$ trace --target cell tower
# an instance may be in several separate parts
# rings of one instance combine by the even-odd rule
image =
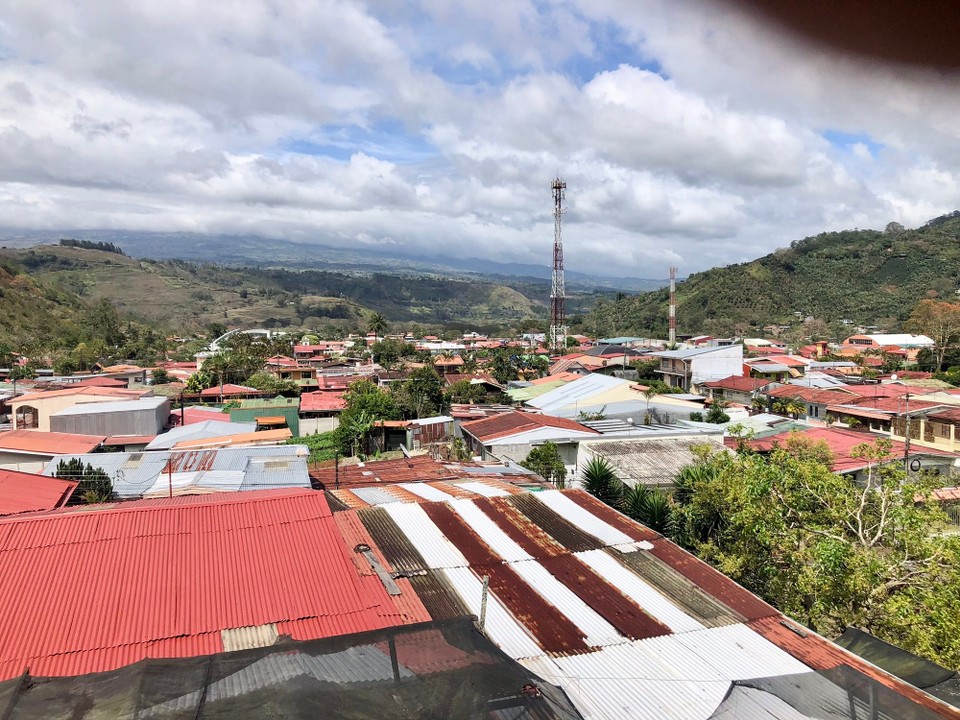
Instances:
[[[677,269],[676,267],[670,267],[669,306],[669,343],[673,344],[676,343],[676,302],[675,298],[676,282],[675,284]]]
[[[565,287],[562,240],[561,235],[561,221],[565,196],[566,183],[561,178],[556,178],[552,183],[552,188],[554,203],[554,231],[553,264],[551,298],[551,322],[548,340],[551,348],[561,353],[565,352],[566,346]]]

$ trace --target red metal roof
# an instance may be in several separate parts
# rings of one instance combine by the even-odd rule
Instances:
[[[88,453],[103,443],[106,438],[102,436],[97,436],[52,432],[46,432],[35,430],[13,430],[0,433],[0,449],[12,451],[42,455],[63,455]]]
[[[128,381],[113,378],[101,377],[92,377],[74,384],[73,387],[97,387],[120,388],[128,388]]]
[[[5,515],[33,511],[50,510],[61,506],[69,499],[79,483],[40,475],[0,469],[0,515]]]
[[[317,392],[303,393],[300,397],[300,412],[329,412],[342,410],[346,408],[346,402],[343,396],[345,391],[315,391]]]
[[[804,400],[809,403],[818,404],[843,403],[852,402],[859,397],[858,391],[846,386],[842,388],[824,389],[812,387],[792,385],[787,385],[767,391],[768,397]]]
[[[594,434],[599,434],[599,432],[573,420],[541,414],[516,411],[509,413],[505,413],[482,419],[463,423],[461,428],[482,442],[521,433],[540,428],[548,427]]]
[[[107,670],[148,657],[190,656],[224,651],[220,631],[276,623],[278,632],[303,640],[371,630],[402,623],[382,586],[362,579],[351,561],[323,494],[299,489],[220,494],[111,504],[100,508],[85,506],[47,513],[0,518],[0,617],[5,618],[0,635],[0,679],[17,676],[28,666],[35,675],[62,675]]]
[[[747,376],[739,376],[733,375],[723,379],[704,383],[704,387],[720,389],[727,389],[744,392],[754,392],[765,386],[769,385],[772,381],[768,379],[755,378]]]
[[[769,452],[789,438],[794,433],[815,442],[824,441],[833,456],[832,471],[837,472],[849,472],[867,466],[868,460],[851,456],[854,447],[864,443],[873,443],[878,437],[867,433],[837,428],[822,428],[816,427],[805,430],[781,433],[748,442],[751,448],[760,452]],[[954,454],[941,450],[913,445],[911,449],[912,454],[926,455],[954,456]],[[904,453],[904,444],[893,440],[891,450],[893,458],[902,458]]]
[[[190,407],[183,410],[175,409],[171,412],[170,421],[170,426],[188,425],[213,420],[229,422],[230,418],[229,414],[216,410],[193,407]]]

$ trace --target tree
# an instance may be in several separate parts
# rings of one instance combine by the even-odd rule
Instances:
[[[619,509],[622,504],[624,489],[622,482],[617,478],[612,465],[604,457],[593,457],[583,470],[581,484],[584,490],[610,506]]]
[[[108,474],[100,467],[96,467],[77,458],[73,458],[68,461],[60,460],[54,473],[55,477],[73,480],[79,483],[72,499],[77,497],[85,504],[103,503],[112,501],[112,481]]]
[[[906,477],[898,463],[890,463],[890,442],[864,443],[856,451],[868,466],[867,480],[862,485],[831,471],[826,446],[797,436],[765,456],[750,453],[705,455],[679,475],[676,482],[673,538],[681,544],[787,614],[829,637],[849,626],[856,626],[896,645],[950,667],[960,666],[960,623],[955,613],[941,614],[945,600],[960,597],[960,539],[936,532],[946,518],[941,508],[929,499],[937,480],[919,473]]]
[[[162,368],[156,368],[151,371],[151,376],[152,384],[156,385],[165,384],[171,380],[166,369]]]
[[[375,342],[379,341],[379,336],[388,329],[388,324],[382,314],[375,312],[369,315],[367,319],[367,325],[368,331],[374,333]]]
[[[565,488],[567,474],[565,465],[556,444],[548,441],[531,450],[526,459],[520,465],[538,474],[546,480],[553,483],[559,489]]]
[[[260,371],[255,373],[245,380],[243,384],[247,386],[255,388],[267,394],[274,396],[283,394],[290,395],[295,395],[300,393],[300,388],[294,381],[280,379],[273,375],[265,371]]]
[[[397,393],[398,400],[406,412],[416,418],[433,416],[443,410],[444,402],[443,381],[433,367],[426,366],[413,370],[402,384]]]
[[[517,368],[506,349],[498,348],[493,354],[492,361],[490,367],[491,373],[496,381],[502,386],[506,386],[510,381],[517,380],[518,376]]]
[[[645,399],[646,403],[645,413],[643,421],[645,425],[650,425],[652,420],[650,410],[650,402],[658,393],[656,389],[648,386],[642,393]]]
[[[925,335],[934,340],[934,359],[936,371],[942,369],[945,354],[950,350],[956,347],[960,338],[960,304],[951,303],[929,299],[919,301],[913,310],[905,326],[908,331]]]
[[[672,509],[671,502],[667,494],[641,483],[631,487],[625,487],[622,497],[622,511],[628,516],[657,532],[664,533],[672,528]]]
[[[449,386],[443,398],[447,404],[458,403],[465,403],[469,404],[482,402],[486,399],[487,393],[486,387],[481,383],[472,383],[468,380],[464,379],[456,382]]]

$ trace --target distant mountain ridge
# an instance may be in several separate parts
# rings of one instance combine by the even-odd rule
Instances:
[[[481,258],[455,258],[443,255],[431,256],[376,251],[363,248],[350,249],[272,239],[251,235],[204,235],[193,233],[138,232],[115,230],[44,230],[0,229],[0,245],[27,247],[38,244],[55,244],[62,238],[114,243],[132,257],[163,260],[176,259],[238,266],[275,267],[353,272],[401,274],[421,274],[425,272],[447,276],[475,276],[480,280],[509,278],[549,281],[553,270],[546,265],[498,262]],[[668,280],[625,277],[606,277],[566,270],[567,285],[581,289],[600,288],[633,292],[656,289],[667,284]]]
[[[937,218],[916,229],[905,229],[893,222],[884,230],[852,230],[824,233],[803,239],[755,260],[697,273],[677,284],[677,323],[679,332],[725,334],[746,329],[758,333],[767,324],[783,324],[808,315],[829,322],[847,320],[859,324],[871,324],[882,318],[902,324],[919,300],[930,297],[956,300],[960,283],[960,210]],[[600,303],[580,319],[579,328],[601,335],[666,335],[668,322],[668,290],[664,289]]]

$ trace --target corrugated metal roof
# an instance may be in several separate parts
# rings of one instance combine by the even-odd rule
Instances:
[[[583,631],[588,645],[599,646],[623,643],[628,641],[616,629],[549,572],[541,563],[532,560],[513,563],[511,567],[526,583]]]
[[[543,503],[539,502],[535,496],[542,493],[531,493],[522,495],[517,495],[502,499],[518,510],[530,520],[532,525],[540,529],[540,533],[534,533],[530,538],[535,541],[539,541],[544,533],[550,537],[550,543],[560,543],[563,547],[572,552],[600,549],[604,546],[595,536],[587,533]],[[501,499],[494,499],[495,503]]]
[[[0,615],[6,619],[0,638],[0,663],[6,678],[20,673],[27,664],[38,675],[76,674],[109,669],[150,656],[188,656],[223,651],[221,631],[276,623],[278,632],[315,638],[397,625],[386,590],[363,583],[349,559],[322,493],[311,491],[270,491],[266,492],[115,504],[98,509],[87,506],[37,515],[0,518]]]
[[[63,456],[66,461],[75,458],[103,470],[112,478],[114,495],[121,498],[134,498],[149,494],[159,494],[169,486],[169,473],[176,479],[180,473],[181,492],[201,492],[219,488],[226,489],[232,482],[224,484],[225,475],[206,475],[207,472],[240,472],[243,477],[239,490],[251,490],[277,488],[307,488],[311,487],[306,462],[306,448],[296,445],[228,448],[182,452],[170,450],[115,453],[99,453]],[[49,463],[42,474],[50,476],[56,471],[55,464]],[[193,480],[188,479],[187,474],[193,474]]]
[[[557,490],[550,490],[544,492],[536,493],[534,497],[560,515],[600,540],[605,545],[632,544],[635,540],[588,511]]]
[[[649,439],[634,438],[614,439],[581,443],[580,450],[609,461],[621,481],[629,485],[645,484],[660,485],[672,484],[676,476],[683,467],[694,463],[697,459],[694,448],[711,445],[715,451],[724,449],[722,435],[712,436],[697,435],[692,437]]]
[[[507,496],[513,493],[490,482],[469,481],[454,483],[456,486],[467,490],[473,493],[486,497],[496,497]]]
[[[475,504],[467,500],[454,500],[449,503],[450,506],[473,531],[495,552],[507,562],[514,562],[533,559],[531,555],[512,539],[487,515]]]
[[[439,530],[420,505],[408,504],[390,504],[382,507],[414,546],[429,568],[435,569],[467,566],[468,563],[462,554],[450,540]]]
[[[443,491],[438,488],[426,483],[400,483],[400,487],[416,495],[418,495],[428,500],[435,501],[443,501],[452,499],[454,495]]]
[[[578,558],[586,564],[608,583],[619,590],[658,620],[666,624],[674,632],[687,632],[695,630],[704,629],[704,625],[686,612],[655,587],[644,580],[618,561],[606,551],[597,550],[577,554]]]
[[[0,516],[31,511],[50,510],[64,504],[78,487],[76,482],[16,471],[0,469]]]
[[[508,655],[515,659],[539,656],[545,653],[528,632],[525,626],[516,620],[495,594],[489,593],[485,618],[484,633]],[[479,617],[481,609],[482,581],[467,567],[443,569],[442,573],[447,582],[451,585],[471,614]]]

